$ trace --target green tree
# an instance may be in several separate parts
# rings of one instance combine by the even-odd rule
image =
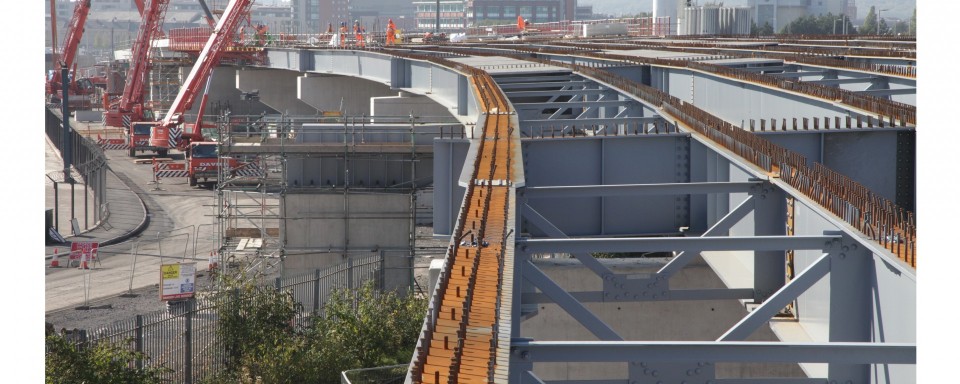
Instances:
[[[226,369],[206,381],[208,383],[338,383],[341,372],[345,370],[402,364],[410,361],[419,335],[427,305],[426,299],[408,292],[404,295],[393,292],[378,292],[370,282],[361,288],[335,291],[324,307],[324,316],[308,316],[303,323],[311,324],[303,329],[293,327],[293,321],[303,310],[289,293],[257,285],[250,278],[236,279],[227,278],[224,289],[216,295],[220,303],[217,310],[220,320],[219,335],[230,358]]]
[[[147,357],[141,353],[133,352],[121,345],[116,345],[104,342],[78,347],[60,334],[52,332],[46,336],[45,377],[46,384],[100,383],[107,384],[144,384],[161,383],[160,374],[167,369],[160,367],[153,367],[141,369],[134,368],[136,361],[141,360],[146,361]]]
[[[774,34],[774,30],[772,26],[769,22],[765,22],[763,26],[758,29],[758,35],[761,36],[769,36]]]
[[[423,318],[427,308],[426,299],[417,297],[409,292],[404,296],[391,292],[376,292],[370,283],[355,291],[345,290],[336,292],[325,307],[325,317],[315,319],[314,326],[305,334],[309,344],[321,357],[319,378],[335,377],[345,370],[402,364],[410,361],[423,323]]]
[[[866,16],[865,17],[864,22],[860,29],[861,34],[877,34],[877,28],[876,11],[874,6],[871,6]]]
[[[784,27],[780,33],[800,34],[811,35],[834,34],[843,34],[843,24],[847,23],[847,32],[852,33],[853,27],[848,18],[828,13],[827,14],[818,16],[810,15],[796,19]]]

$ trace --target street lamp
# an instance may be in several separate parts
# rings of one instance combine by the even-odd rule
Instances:
[[[880,12],[883,11],[887,11],[890,9],[885,9],[879,10],[878,8],[876,16],[877,28],[877,35],[880,35]]]
[[[115,58],[115,50],[114,35],[114,31],[117,18],[113,16],[111,23],[111,32],[110,59],[112,62]]]

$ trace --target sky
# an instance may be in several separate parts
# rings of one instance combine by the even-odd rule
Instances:
[[[634,14],[642,12],[652,12],[652,0],[579,0],[578,3],[582,5],[593,5],[595,12],[615,15],[624,14]],[[879,5],[881,9],[891,9],[880,16],[887,17],[905,19],[910,17],[916,5],[916,0],[855,0],[858,7],[858,14],[860,18],[866,15],[871,6]],[[708,2],[720,2],[727,6],[743,6],[747,5],[747,0],[712,0]],[[706,4],[708,0],[696,0],[700,4]]]

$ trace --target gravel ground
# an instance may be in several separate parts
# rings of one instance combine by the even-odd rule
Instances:
[[[127,297],[117,296],[89,302],[89,309],[77,309],[71,308],[47,313],[45,317],[47,323],[52,323],[55,329],[82,329],[93,330],[118,321],[132,319],[138,314],[144,314],[167,310],[166,304],[159,300],[159,286],[155,285],[134,291],[135,297]],[[448,244],[446,240],[437,240],[432,237],[433,230],[431,226],[417,226],[417,254],[414,265],[417,284],[423,291],[428,291],[429,276],[428,272],[430,261],[435,258],[443,258],[442,252]],[[210,289],[211,285],[208,275],[203,267],[198,263],[197,287],[199,292]]]

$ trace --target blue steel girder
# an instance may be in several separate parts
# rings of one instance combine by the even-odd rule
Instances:
[[[748,236],[689,238],[587,239],[573,239],[559,243],[555,240],[519,240],[516,245],[532,247],[528,251],[543,251],[562,244],[580,254],[594,250],[608,250],[617,251],[644,248],[690,249],[695,251],[728,249],[763,250],[806,249],[822,253],[827,244],[842,235],[844,244],[855,245],[877,265],[895,271],[906,279],[915,281],[915,272],[898,260],[882,247],[866,239],[856,230],[831,214],[784,182],[771,177],[762,170],[724,148],[696,134],[691,134],[691,143],[702,147],[719,161],[726,162],[741,169],[755,179],[767,181],[784,194],[785,198],[795,200],[798,205],[809,208],[816,221],[835,227],[840,231],[840,235]],[[832,343],[846,335],[839,331],[837,335],[830,334],[829,341],[810,344],[753,343],[749,346],[732,343],[702,343],[683,350],[686,354],[679,357],[680,362],[725,361],[785,361],[790,362],[807,361],[856,366],[866,364],[915,364],[915,345],[911,343],[893,343],[879,346],[872,343]],[[571,346],[581,348],[575,357],[587,359],[575,361],[620,361],[629,362],[647,359],[646,352],[639,352],[638,345],[659,348],[656,343],[637,342],[609,343],[572,342]],[[517,341],[512,342],[516,360],[510,363],[511,369],[515,365],[521,372],[530,372],[526,368],[529,362],[558,361],[562,360],[539,360],[543,358],[549,359],[570,358],[569,350],[553,349],[557,344]],[[685,300],[711,298],[734,299],[749,299],[748,291],[740,289],[722,290],[672,290],[670,299]],[[397,63],[407,63],[412,60],[387,57],[366,63],[374,66],[386,65],[391,68],[389,84],[409,85],[421,79],[397,69]],[[331,62],[343,60],[348,62],[332,65],[330,71],[342,70],[344,75],[364,77],[363,73],[349,73],[342,68],[356,68],[360,60],[350,54],[327,58]],[[545,299],[545,295],[524,290],[521,275],[513,277],[516,309],[524,296],[535,301]],[[590,302],[597,300],[597,291],[566,293],[563,300]],[[543,85],[517,77],[504,81],[513,85],[514,89],[537,89]],[[634,100],[653,111],[663,112],[657,106],[651,105],[601,82],[591,81],[615,92],[620,97]],[[862,287],[858,285],[857,295],[844,296],[841,292],[834,292],[833,299],[848,304],[860,295]],[[843,328],[840,324],[842,312],[837,307],[838,315],[830,317],[831,327]],[[417,68],[428,73],[435,70],[433,64],[418,61],[422,66]],[[675,352],[659,355],[663,361],[677,362]],[[664,348],[678,347],[682,349],[686,346],[683,342],[663,342]],[[716,346],[726,358],[714,358],[707,356]],[[615,274],[606,272],[599,262],[598,275],[616,278]],[[558,76],[555,80],[581,81],[578,76]],[[862,332],[862,325],[858,322],[848,327],[859,327],[853,333]],[[787,300],[775,293],[768,300]],[[864,284],[865,279],[861,276],[855,278],[856,284]],[[597,354],[590,353],[588,349],[595,346],[600,348]],[[670,114],[661,114],[668,121],[676,121]],[[607,245],[597,246],[589,240],[597,240]],[[681,124],[679,128],[690,132],[690,128]],[[743,213],[738,209],[733,209],[731,213]],[[610,351],[617,351],[622,356],[616,356]],[[749,322],[758,321],[759,314]],[[519,333],[518,321],[514,334]],[[790,287],[801,287],[799,282]],[[503,84],[503,88],[510,88],[509,84]],[[841,253],[833,252],[838,259]],[[831,284],[840,284],[839,279]],[[618,350],[619,345],[627,350]],[[778,302],[768,305],[775,307]],[[525,359],[523,351],[528,352]]]

